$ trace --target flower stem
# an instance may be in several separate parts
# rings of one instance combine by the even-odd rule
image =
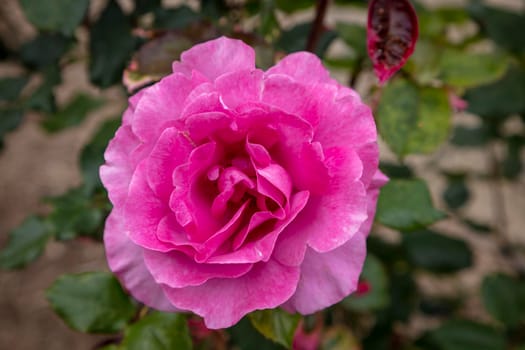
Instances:
[[[314,22],[309,35],[306,47],[306,50],[315,53],[316,47],[317,49],[317,44],[319,40],[324,29],[323,23],[326,12],[328,5],[329,0],[317,0],[316,11]]]

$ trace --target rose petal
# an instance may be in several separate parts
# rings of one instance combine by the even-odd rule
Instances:
[[[150,87],[144,92],[136,107],[132,122],[132,130],[143,142],[154,141],[164,128],[177,125],[181,126],[181,122],[176,120],[181,119],[181,113],[185,105],[185,100],[192,90],[203,82],[190,79],[181,74],[171,74],[162,79],[161,81]]]
[[[129,232],[130,239],[136,244],[148,249],[161,251],[165,252],[173,249],[172,246],[159,240],[156,235],[157,228],[160,222],[167,214],[169,209],[166,203],[159,199],[148,185],[146,175],[147,169],[146,162],[142,162],[138,166],[129,185],[129,191],[124,210],[124,214],[127,226],[131,228]]]
[[[298,215],[308,203],[310,195],[308,191],[302,191],[293,195],[290,201],[290,210],[285,219],[277,222],[274,227],[270,230],[262,237],[254,241],[247,243],[243,241],[242,247],[235,251],[213,256],[208,259],[209,263],[237,264],[238,263],[253,263],[261,261],[267,261],[274,253],[277,240],[287,226],[295,220],[296,220]]]
[[[106,250],[106,255],[109,267],[118,278],[126,290],[130,290],[133,294],[134,298],[150,307],[163,311],[175,311],[177,310],[169,301],[166,297],[161,286],[157,284],[145,266],[143,255],[143,249],[134,244],[127,236],[127,231],[123,215],[118,210],[114,209],[108,217],[106,221],[104,236],[104,242]]]
[[[216,79],[215,86],[221,97],[221,101],[230,109],[234,109],[243,104],[250,102],[257,102],[261,100],[261,95],[263,87],[262,79],[263,77],[263,72],[257,69],[255,70],[240,70],[224,74]]]
[[[231,264],[227,265],[219,264],[203,264],[197,263],[183,253],[175,251],[163,253],[148,250],[144,250],[144,260],[147,267],[156,282],[174,288],[181,288],[191,286],[198,286],[213,278],[229,278],[227,279],[237,278],[247,273],[252,268],[253,264]]]
[[[121,126],[117,131],[114,138],[110,141],[104,154],[105,164],[101,166],[99,171],[101,180],[108,191],[109,198],[113,205],[118,206],[123,204],[127,196],[129,184],[134,170],[135,164],[130,160],[130,155],[139,142],[132,132],[130,126]]]
[[[193,147],[188,137],[178,130],[174,128],[167,128],[161,134],[147,160],[147,177],[148,183],[158,197],[167,202],[174,187],[172,183],[173,173],[174,169],[186,161]]]
[[[294,221],[287,227],[280,237],[275,249],[274,256],[282,263],[288,265],[297,265],[301,263],[306,249],[306,243],[317,252],[325,252],[330,251],[346,243],[359,229],[362,224],[367,218],[367,199],[365,187],[358,179],[362,171],[361,161],[354,151],[347,154],[339,154],[340,158],[331,160],[331,168],[332,176],[328,192],[321,196],[312,196],[307,205]]]
[[[267,263],[260,263],[253,266],[252,270],[239,278],[231,279],[212,279],[201,285],[197,286],[181,288],[171,288],[164,285],[164,291],[174,306],[183,309],[190,310],[203,317],[207,327],[213,329],[226,328],[235,324],[247,313],[260,309],[275,308],[290,298],[294,292],[299,278],[299,268],[284,266],[270,259]]]
[[[303,314],[310,314],[334,304],[340,301],[352,292],[356,290],[358,281],[366,255],[366,243],[364,235],[359,233],[355,235],[345,244],[331,251],[323,253],[318,253],[311,249],[308,249],[301,265],[301,276],[295,293],[283,306],[286,310]]]
[[[296,81],[308,85],[319,83],[326,83],[331,81],[329,72],[325,69],[320,60],[316,55],[308,52],[297,52],[289,55],[284,58],[266,72],[266,77],[275,74],[283,74],[291,77]]]
[[[199,71],[212,81],[221,75],[230,72],[247,69],[252,71],[255,67],[255,53],[253,49],[240,40],[231,39],[224,37],[220,38],[200,44],[196,45],[189,50],[181,53],[181,64],[187,69]],[[174,71],[182,68],[174,66]]]

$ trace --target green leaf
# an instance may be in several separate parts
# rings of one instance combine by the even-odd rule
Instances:
[[[261,350],[280,350],[285,349],[283,346],[270,340],[265,337],[253,327],[252,323],[249,321],[249,317],[245,317],[239,321],[236,325],[228,329],[233,343],[241,350],[250,350],[254,349]]]
[[[103,220],[103,216],[102,209],[95,206],[89,193],[85,188],[81,187],[72,189],[62,195],[47,199],[54,207],[48,218],[53,225],[54,232],[58,240],[66,240],[74,238],[79,235],[88,236],[98,239],[102,238],[102,233],[99,229]]]
[[[522,163],[521,150],[525,143],[525,137],[521,135],[512,135],[506,139],[507,142],[506,153],[505,157],[502,163],[502,171],[503,175],[508,179],[513,180],[519,177],[523,168]]]
[[[12,77],[0,79],[0,101],[12,101],[16,99],[28,81],[28,77],[23,76],[19,77]]]
[[[90,32],[90,50],[91,58],[89,66],[90,78],[92,83],[103,88],[108,87],[120,81],[122,77],[122,73],[128,60],[129,60],[137,42],[135,38],[131,36],[131,25],[129,20],[124,14],[115,0],[111,0],[98,19],[93,25]]]
[[[437,210],[433,207],[429,191],[425,183],[420,180],[409,180],[393,179],[383,187],[380,193],[378,201],[376,218],[378,222],[392,228],[406,231],[413,230],[429,225],[445,217],[443,213]]]
[[[54,113],[56,110],[56,106],[55,97],[53,91],[54,86],[55,86],[61,82],[60,70],[57,65],[50,65],[44,69],[43,74],[43,81],[41,85],[33,92],[26,102],[27,106],[31,109],[48,113]]]
[[[404,178],[406,179],[411,178],[414,176],[413,172],[409,167],[405,165],[401,165],[393,163],[387,162],[381,162],[380,164],[380,168],[382,172],[390,178]]]
[[[361,348],[359,341],[349,328],[342,325],[336,325],[329,328],[323,332],[323,336],[319,350],[360,350]]]
[[[34,260],[41,255],[50,236],[49,226],[41,219],[37,217],[29,217],[17,228],[12,231],[9,236],[9,240],[7,245],[4,249],[0,251],[0,267],[9,269],[18,268],[23,267]]]
[[[441,89],[427,87],[419,88],[407,80],[397,79],[385,87],[379,104],[376,113],[380,133],[393,151],[401,158],[410,153],[428,153],[434,151],[448,136],[451,113],[447,92]]]
[[[277,7],[281,10],[287,13],[291,13],[300,10],[306,9],[314,5],[315,4],[315,0],[296,0],[292,1],[288,0],[275,0]]]
[[[177,313],[168,313],[154,312],[128,327],[125,331],[122,347],[127,350],[142,350],[146,349],[157,350],[188,350],[192,349],[192,342],[189,333],[186,318],[183,314]]]
[[[425,230],[404,234],[402,243],[410,262],[416,266],[433,272],[444,273],[456,272],[472,265],[472,253],[468,245],[463,240],[452,238],[429,230]]]
[[[46,293],[47,298],[54,310],[71,328],[82,332],[97,333],[113,333],[122,330],[135,314],[135,307],[131,299],[122,289],[116,278],[108,272],[90,272],[78,274],[63,275],[56,280]]]
[[[464,147],[475,147],[485,145],[490,139],[490,132],[486,126],[484,124],[475,127],[471,127],[459,125],[454,128],[450,142],[457,146]]]
[[[410,73],[412,78],[420,84],[425,85],[431,85],[436,79],[437,81],[440,71],[440,60],[442,48],[437,45],[433,41],[423,38],[419,39],[412,55],[408,60],[403,69]],[[434,16],[429,16],[433,18]]]
[[[465,174],[447,174],[447,179],[448,183],[446,188],[443,194],[443,198],[445,202],[450,209],[457,209],[461,207],[469,200],[470,194],[467,186],[465,180]]]
[[[88,113],[101,106],[103,101],[99,99],[80,93],[73,98],[63,109],[52,115],[43,121],[42,126],[49,132],[56,132],[66,128],[80,124],[84,120]]]
[[[288,348],[291,348],[293,341],[293,336],[301,318],[299,314],[290,314],[280,309],[269,309],[265,310],[258,310],[249,314],[249,318],[253,326],[262,334],[267,338],[272,340]]]
[[[493,40],[495,44],[512,51],[521,52],[525,51],[525,38],[522,34],[525,27],[525,14],[517,11],[513,12],[507,11],[500,8],[491,7],[482,5],[479,1],[474,1],[468,8],[469,14],[476,20],[481,23],[481,27],[488,36]]]
[[[120,125],[120,119],[111,119],[102,124],[89,144],[83,148],[80,158],[80,165],[84,181],[84,186],[88,192],[90,192],[101,185],[99,177],[99,168],[104,162],[103,154],[110,140],[114,136],[117,129]]]
[[[501,118],[516,113],[521,113],[525,112],[525,71],[519,67],[512,66],[508,71],[503,78],[493,83],[467,90],[464,97],[468,104],[469,111],[482,117],[491,118]]]
[[[146,13],[151,12],[162,6],[161,1],[162,0],[135,0],[135,9],[134,11],[135,15],[142,15]]]
[[[48,0],[44,1],[38,0],[20,0],[20,4],[26,15],[29,21],[33,23],[38,29],[45,31],[58,31],[67,36],[71,36],[76,28],[81,22],[85,15],[89,5],[89,0]]]
[[[0,109],[0,146],[2,145],[3,139],[8,132],[12,131],[18,127],[23,120],[24,112],[22,109],[14,108],[9,108],[5,109]]]
[[[312,23],[301,23],[288,30],[282,31],[281,35],[275,45],[279,49],[289,53],[300,51],[304,51],[306,49],[307,39],[311,29]],[[334,31],[325,31],[321,36],[319,41],[315,50],[316,55],[322,58],[331,43],[337,36]]]
[[[509,61],[508,57],[500,54],[483,54],[469,53],[459,50],[447,49],[442,52],[439,64],[439,78],[445,83],[456,87],[465,88],[486,84],[501,78],[505,73],[509,65]]]
[[[481,293],[483,302],[486,309],[493,317],[509,327],[515,327],[525,320],[525,282],[521,282],[505,275],[499,274],[486,276],[482,284]]]
[[[21,59],[24,64],[31,68],[42,68],[53,64],[57,64],[61,56],[66,52],[69,47],[71,40],[59,34],[42,33],[37,37],[29,42],[25,43],[21,48],[19,53]]]
[[[360,25],[340,22],[336,23],[336,29],[340,37],[344,40],[347,45],[353,49],[357,57],[361,58],[366,57],[367,53],[366,42],[366,28]]]
[[[199,14],[193,11],[190,7],[186,6],[181,6],[173,9],[158,8],[155,12],[155,19],[154,24],[155,28],[168,29],[183,29],[203,18]]]
[[[502,334],[489,326],[466,320],[448,320],[438,328],[427,333],[427,341],[439,350],[505,350],[505,340]]]
[[[386,272],[380,260],[371,254],[368,254],[366,258],[362,273],[360,279],[366,282],[370,285],[370,290],[362,295],[358,295],[355,293],[343,300],[343,306],[351,310],[359,311],[380,310],[387,306],[389,302],[388,285],[388,280]]]

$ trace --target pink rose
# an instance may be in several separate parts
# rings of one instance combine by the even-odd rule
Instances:
[[[254,50],[242,42],[222,37],[196,46],[182,54],[180,62],[174,62],[172,74],[131,97],[120,128],[105,152],[106,164],[101,167],[100,174],[114,208],[106,222],[104,239],[109,266],[133,296],[148,306],[165,311],[188,310],[202,316],[208,328],[230,327],[252,310],[282,307],[291,312],[309,314],[338,302],[356,289],[366,252],[365,240],[373,220],[379,188],[387,180],[378,170],[378,153],[375,124],[369,108],[363,104],[356,92],[334,81],[316,56],[305,52],[289,55],[266,72],[255,68]]]

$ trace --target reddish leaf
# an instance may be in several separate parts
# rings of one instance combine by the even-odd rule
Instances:
[[[409,0],[371,0],[369,4],[368,14],[367,35],[367,40],[368,52],[373,64],[375,73],[381,84],[385,82],[398,70],[402,67],[414,50],[418,35],[418,27],[417,16],[415,11]]]

